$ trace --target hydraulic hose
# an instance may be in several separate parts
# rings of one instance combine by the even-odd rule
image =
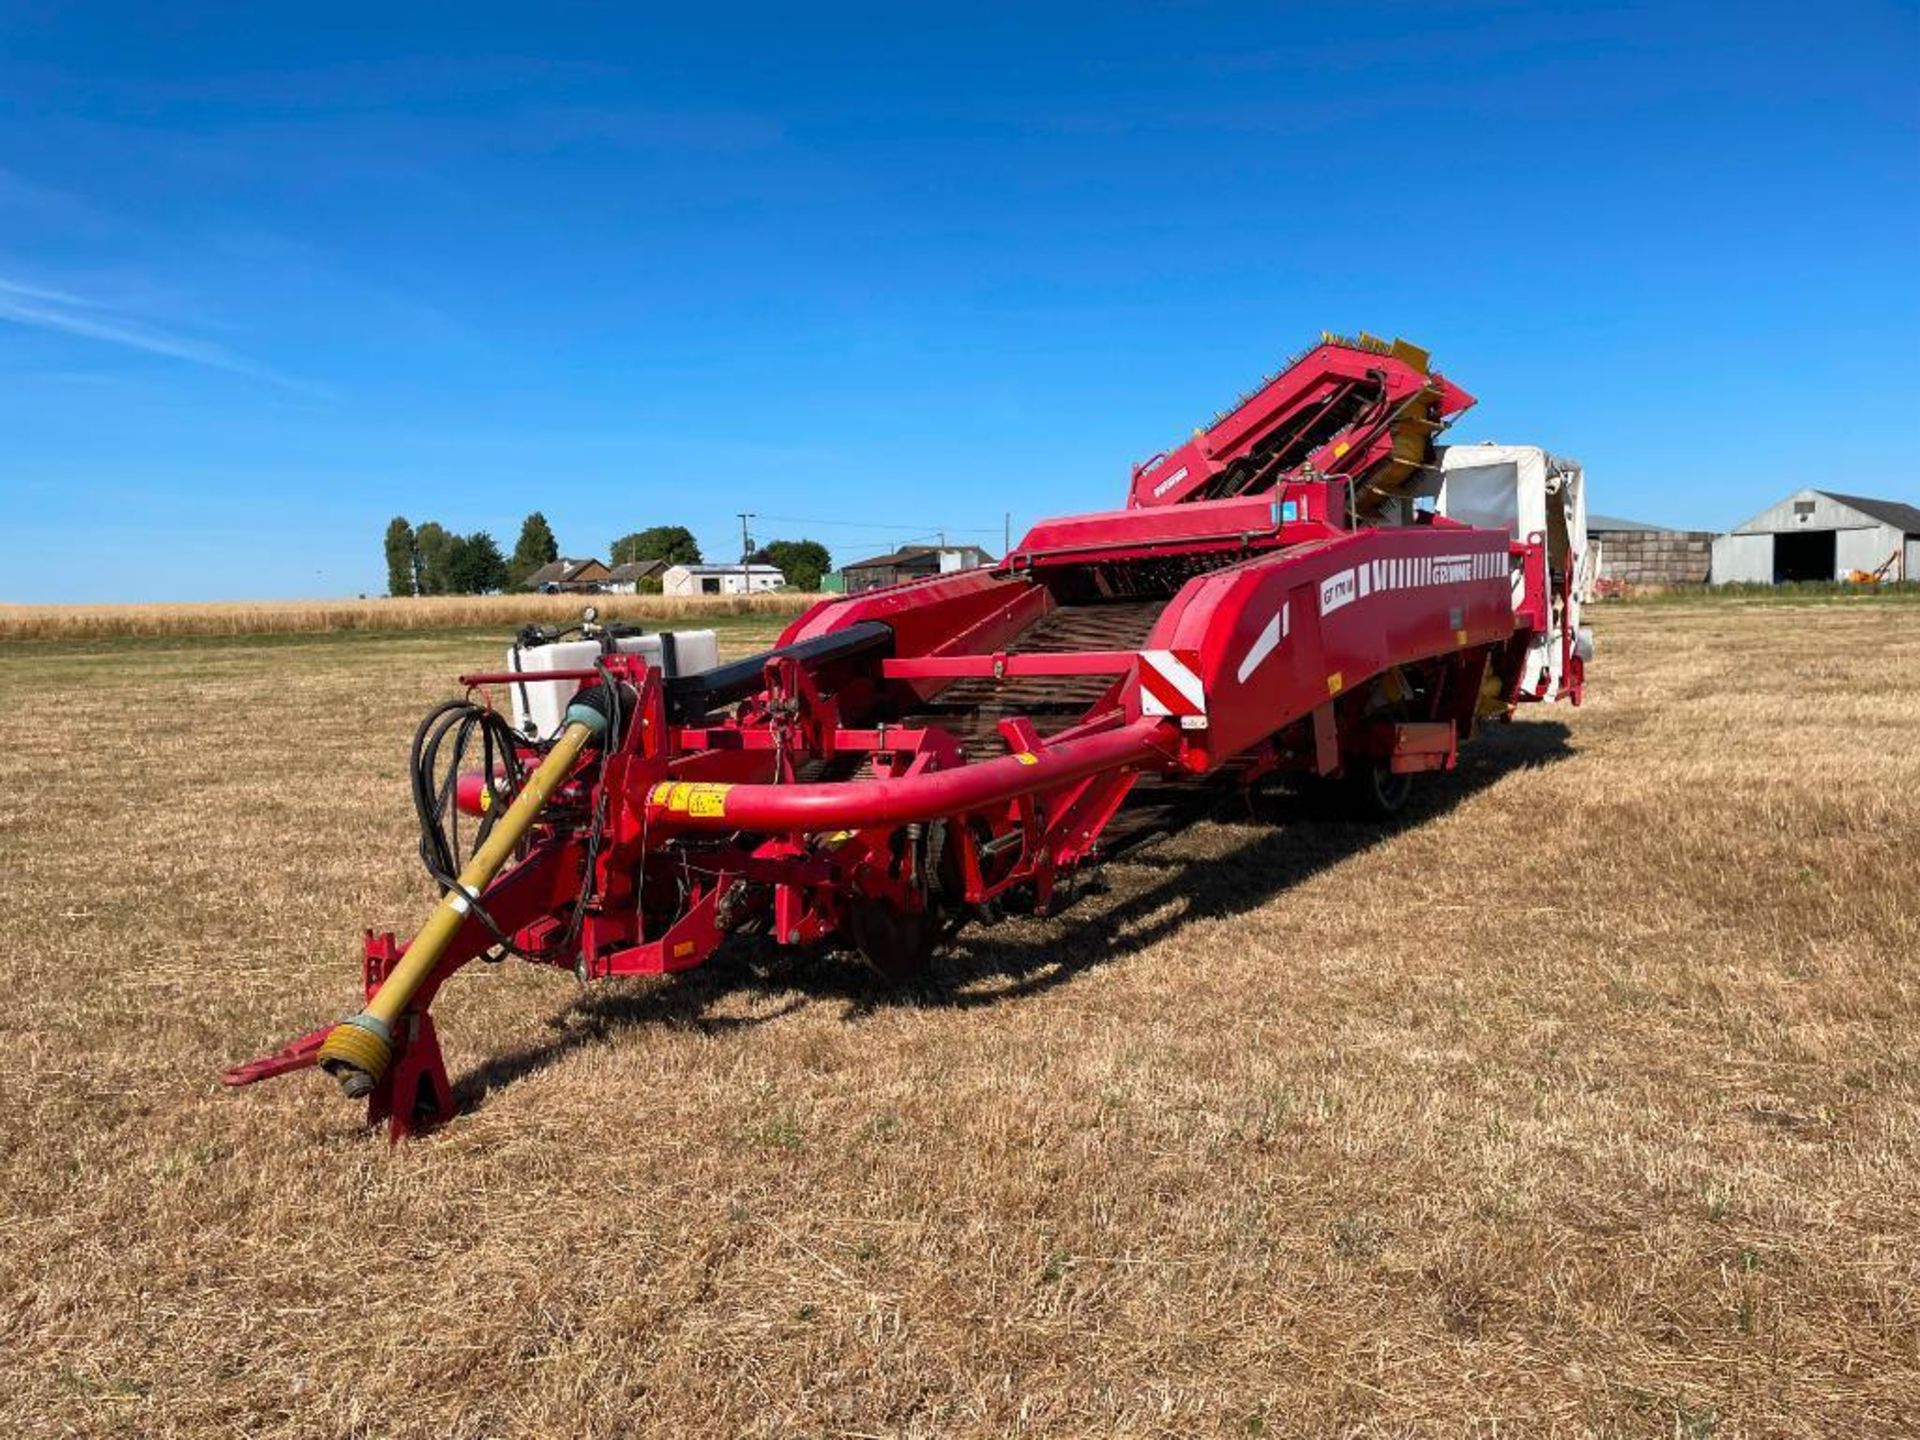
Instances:
[[[611,721],[597,692],[583,692],[567,710],[563,731],[486,837],[363,1011],[335,1025],[318,1051],[318,1063],[336,1078],[349,1098],[367,1095],[386,1073],[394,1053],[393,1026],[423,984],[485,890],[519,844],[552,793],[570,774],[582,750],[606,734]]]

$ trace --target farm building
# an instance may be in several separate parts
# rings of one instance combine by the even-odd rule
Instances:
[[[628,594],[636,593],[641,582],[660,578],[668,567],[667,562],[659,558],[626,562],[613,566],[604,587],[609,593]]]
[[[953,571],[977,568],[990,563],[991,557],[977,545],[945,546],[911,545],[889,553],[846,565],[841,572],[846,593],[854,593],[908,580]]]
[[[1878,572],[1890,580],[1920,577],[1920,509],[1910,504],[1803,488],[1748,520],[1713,542],[1712,577],[1715,584],[1742,582],[1767,584],[1845,579],[1855,571]]]
[[[736,595],[776,590],[785,584],[784,574],[774,566],[756,563],[725,565],[674,565],[662,573],[662,589],[664,595]]]
[[[1588,515],[1588,538],[1599,543],[1599,581],[1630,585],[1704,584],[1709,580],[1715,536],[1711,531],[1681,531],[1617,517]]]
[[[527,577],[523,588],[541,593],[596,590],[604,586],[611,573],[608,567],[596,559],[572,559],[563,557],[544,565]]]

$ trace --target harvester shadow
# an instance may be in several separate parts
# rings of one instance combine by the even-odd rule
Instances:
[[[1202,817],[1215,823],[1183,828],[1119,857],[1052,918],[966,928],[935,962],[928,980],[908,992],[877,988],[858,974],[843,977],[842,991],[853,1015],[888,1003],[959,1009],[985,1008],[1038,994],[1161,942],[1194,920],[1229,918],[1257,910],[1279,895],[1401,833],[1429,823],[1510,774],[1549,766],[1571,755],[1569,727],[1556,720],[1492,727],[1462,753],[1459,769],[1418,782],[1406,811],[1387,823],[1332,819],[1312,794],[1269,791],[1247,800],[1235,792]]]
[[[1160,942],[1194,919],[1227,918],[1258,909],[1276,896],[1406,830],[1432,821],[1509,775],[1551,765],[1571,755],[1568,726],[1556,720],[1490,727],[1462,756],[1458,770],[1423,778],[1403,815],[1386,824],[1324,818],[1310,797],[1277,791],[1255,796],[1253,816],[1239,793],[1225,795],[1201,820],[1137,848],[1092,875],[1053,917],[964,927],[935,960],[926,978],[907,987],[883,983],[850,955],[800,953],[757,940],[737,940],[696,970],[639,988],[597,987],[581,992],[549,1019],[551,1038],[478,1064],[454,1085],[461,1109],[475,1108],[491,1092],[553,1064],[570,1052],[639,1026],[719,1034],[765,1025],[820,999],[841,1001],[850,1021],[885,1007],[981,1009],[1040,994]],[[716,1013],[717,1004],[737,995],[775,1003],[748,1015]]]
[[[740,988],[741,977],[722,954],[708,965],[637,991],[601,988],[581,992],[546,1020],[552,1035],[541,1042],[489,1058],[470,1069],[452,1084],[455,1103],[462,1112],[477,1108],[488,1094],[547,1067],[573,1051],[605,1040],[623,1030],[642,1026],[714,1034],[758,1026],[802,1008],[809,997],[794,994],[773,1010],[744,1017],[708,1013],[716,1002]]]

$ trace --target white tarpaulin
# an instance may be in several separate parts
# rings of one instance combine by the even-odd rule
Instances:
[[[1517,540],[1546,539],[1552,601],[1548,633],[1537,637],[1528,655],[1526,674],[1531,681],[1544,673],[1548,680],[1546,699],[1558,698],[1562,685],[1562,633],[1577,633],[1580,605],[1592,585],[1594,559],[1589,553],[1583,471],[1578,462],[1554,456],[1538,447],[1476,444],[1439,447],[1440,481],[1436,496],[1437,511],[1449,518],[1478,527],[1503,530]],[[1516,569],[1513,584],[1516,605],[1524,599],[1522,577]],[[1562,578],[1571,576],[1570,596],[1564,607],[1559,600]]]

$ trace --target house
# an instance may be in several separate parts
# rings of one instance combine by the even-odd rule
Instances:
[[[947,572],[977,568],[992,563],[992,557],[977,545],[947,546],[911,545],[887,554],[848,564],[841,571],[846,593],[853,593]]]
[[[753,563],[726,565],[673,565],[662,573],[662,590],[664,595],[739,595],[777,590],[786,584],[783,572],[771,565]]]
[[[559,593],[571,591],[594,591],[604,587],[612,573],[608,567],[596,559],[578,559],[560,558],[541,567],[526,578],[522,588],[541,593]]]
[[[1714,533],[1710,531],[1683,531],[1617,517],[1589,514],[1586,521],[1589,544],[1598,543],[1598,580],[1606,584],[1639,586],[1707,583],[1710,574]]]
[[[1854,571],[1879,572],[1887,579],[1920,579],[1920,509],[1910,504],[1803,488],[1756,515],[1713,542],[1711,575],[1715,584],[1738,582],[1767,584],[1845,579]]]
[[[621,563],[612,567],[603,588],[610,593],[627,594],[636,594],[642,582],[659,579],[668,567],[667,561],[660,559],[648,559]]]

